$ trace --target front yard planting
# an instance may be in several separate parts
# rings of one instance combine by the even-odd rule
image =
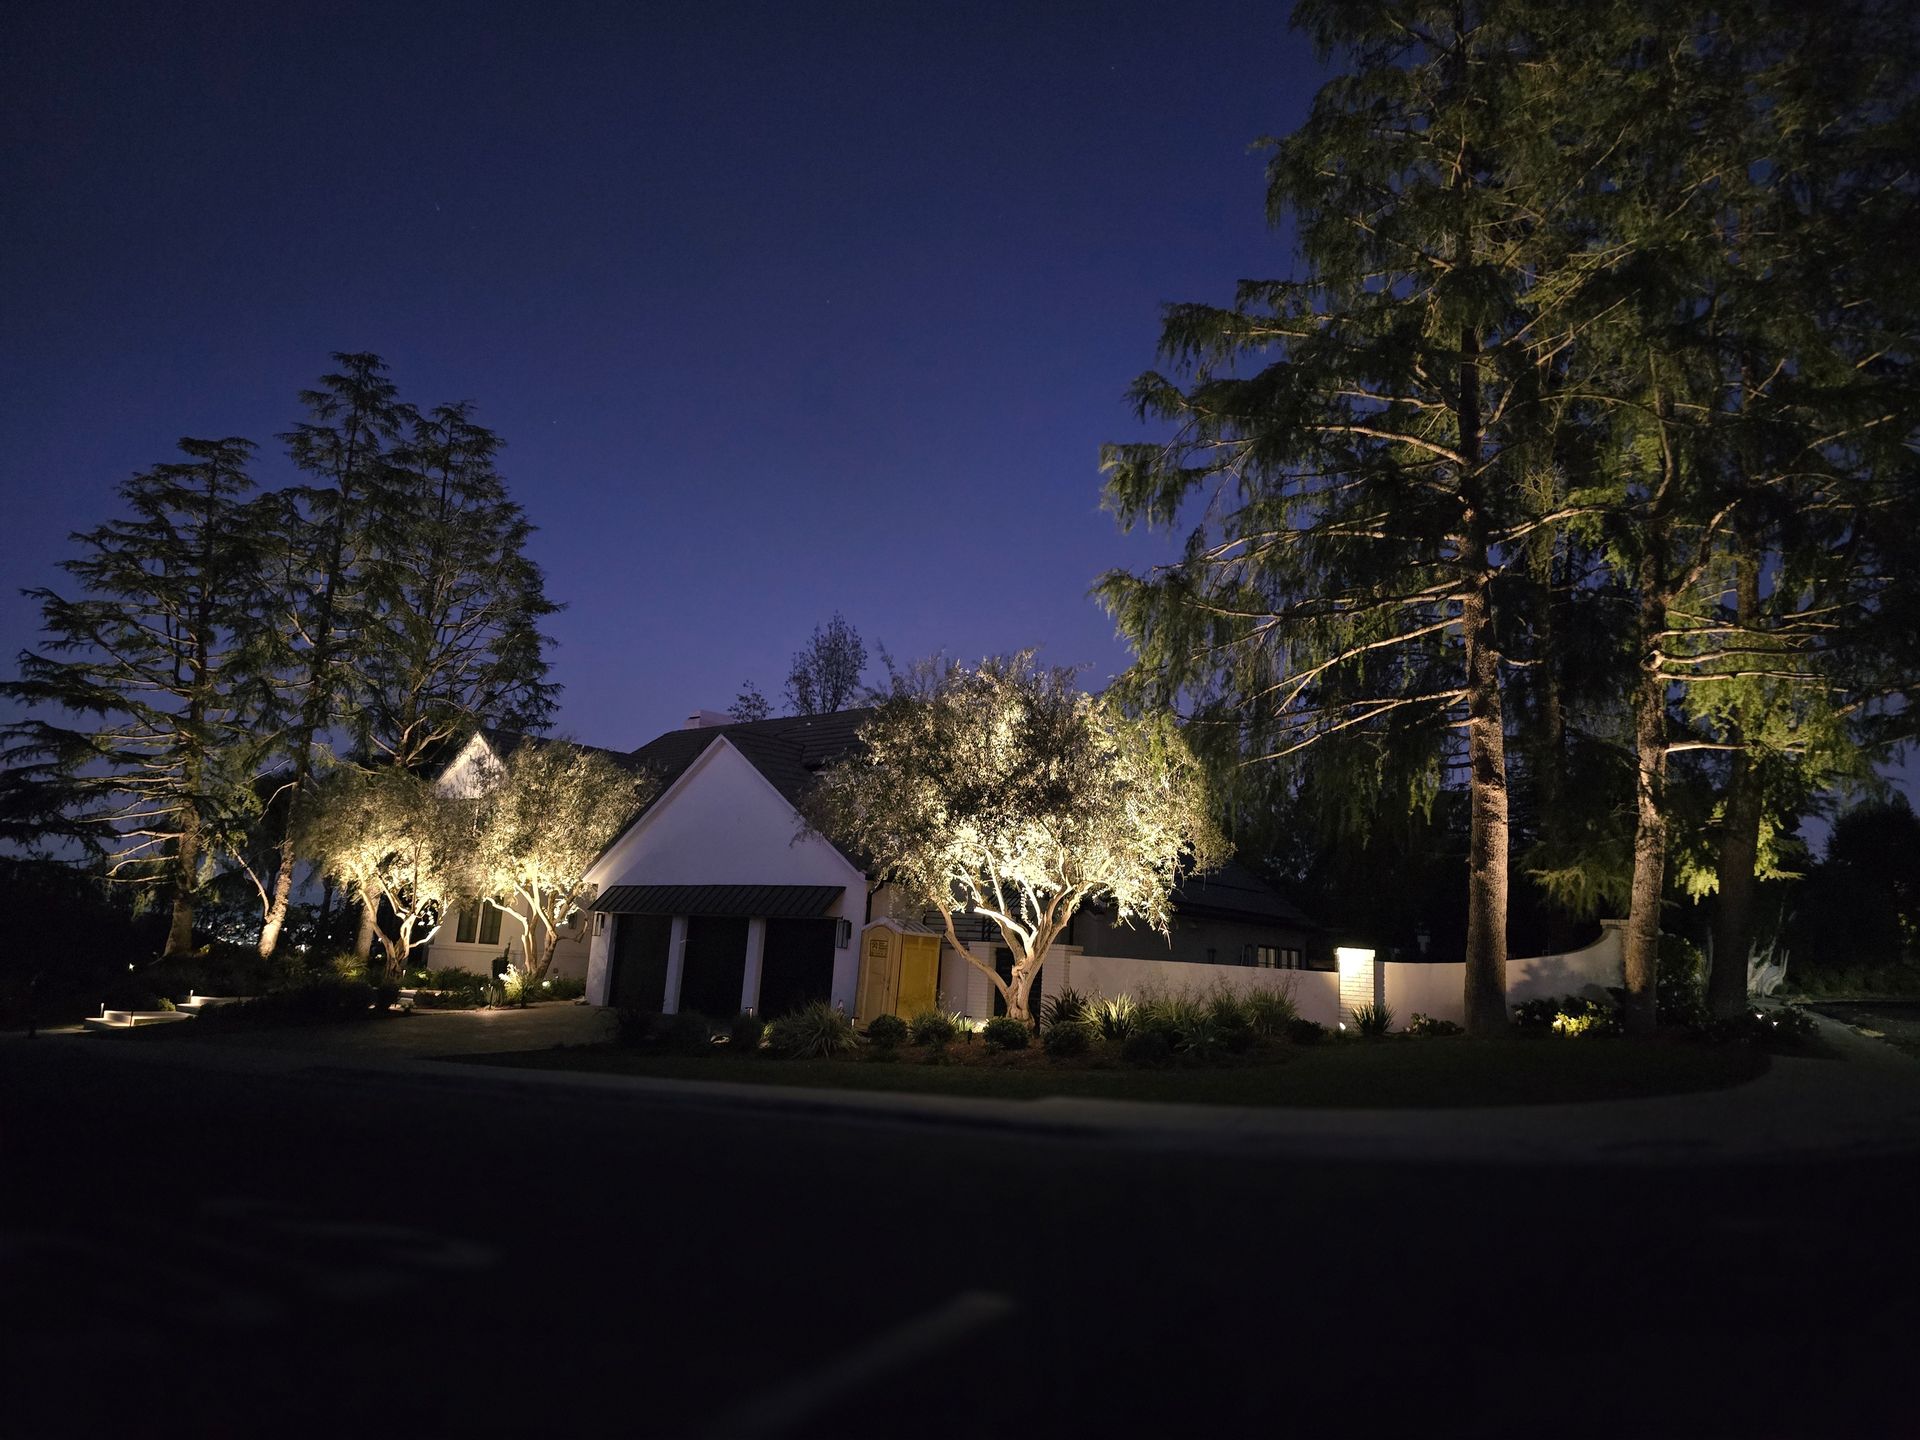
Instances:
[[[690,1052],[682,1047],[598,1045],[458,1058],[491,1065],[692,1080],[1022,1100],[1055,1096],[1246,1106],[1444,1108],[1615,1100],[1723,1088],[1758,1078],[1770,1064],[1766,1050],[1745,1044],[1706,1044],[1675,1037],[1571,1043],[1551,1038],[1518,1037],[1491,1041],[1401,1036],[1316,1043],[1262,1042],[1200,1061],[1182,1060],[1160,1032],[1142,1031],[1117,1041],[1084,1029],[1073,1042],[1004,1049],[971,1034],[936,1043],[863,1044],[849,1052],[806,1058],[716,1044]],[[1151,1063],[1139,1063],[1147,1035],[1155,1041]]]

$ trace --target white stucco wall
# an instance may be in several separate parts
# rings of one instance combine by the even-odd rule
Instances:
[[[1535,998],[1555,998],[1573,993],[1601,999],[1608,988],[1624,985],[1624,920],[1602,920],[1602,934],[1595,943],[1578,951],[1510,959],[1507,966],[1507,1001],[1510,1007]],[[1460,1023],[1464,1018],[1464,965],[1460,963],[1383,962],[1386,1001],[1394,1013],[1396,1028],[1404,1028],[1416,1012]]]
[[[1042,974],[1042,988],[1048,996],[1067,985],[1088,996],[1210,994],[1221,988],[1238,995],[1290,989],[1300,1016],[1331,1026],[1340,1016],[1339,975],[1326,971],[1267,969],[1235,965],[1220,965],[1098,956],[1070,952],[1052,955]]]
[[[428,964],[433,968],[456,968],[482,974],[490,973],[495,959],[504,951],[510,952],[518,964],[522,949],[522,931],[515,919],[502,915],[499,941],[491,944],[461,944],[456,940],[457,927],[451,920],[441,928],[431,943]],[[572,979],[584,979],[588,970],[591,916],[582,913],[577,924],[563,928],[550,971],[550,975]],[[525,906],[516,903],[515,910],[525,914]]]
[[[725,737],[717,737],[633,829],[619,839],[589,872],[587,880],[602,892],[619,885],[833,885],[845,887],[830,916],[847,920],[856,937],[866,919],[866,877],[821,836],[802,833],[802,820],[785,798]],[[853,942],[835,952],[831,998],[851,1014],[855,1008],[859,950]],[[589,1001],[605,1004],[610,954],[607,934],[594,935],[587,973]]]

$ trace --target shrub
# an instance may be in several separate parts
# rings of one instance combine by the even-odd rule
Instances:
[[[1288,1027],[1298,1019],[1298,1012],[1290,990],[1257,990],[1246,996],[1245,1003],[1249,1024],[1256,1037],[1271,1040],[1283,1038],[1287,1033]]]
[[[987,1021],[983,1031],[983,1041],[989,1049],[1010,1051],[1026,1049],[1031,1040],[1033,1032],[1028,1022],[1009,1016],[997,1016]]]
[[[906,1041],[910,1032],[907,1023],[896,1015],[883,1014],[874,1018],[867,1027],[867,1038],[877,1049],[890,1051]]]
[[[1661,933],[1659,938],[1656,974],[1656,1016],[1659,1023],[1692,1029],[1710,1023],[1711,1017],[1705,1002],[1705,957],[1698,947],[1681,937]]]
[[[384,1007],[377,1009],[378,994],[372,986],[324,975],[259,997],[212,1008],[201,1015],[194,1023],[224,1027],[243,1027],[256,1024],[310,1023],[367,1018],[384,1012]]]
[[[1180,1048],[1192,1027],[1207,1021],[1207,1009],[1201,1002],[1188,994],[1165,997],[1150,997],[1139,1001],[1136,1010],[1136,1023],[1139,1029],[1160,1033],[1167,1041],[1170,1049]]]
[[[369,959],[352,951],[343,951],[327,958],[322,972],[338,980],[352,982],[365,982],[369,973]]]
[[[1730,1042],[1756,1044],[1768,1048],[1791,1048],[1815,1033],[1817,1026],[1811,1016],[1793,1006],[1765,1007],[1750,1005],[1740,1015],[1726,1019],[1708,1018],[1690,1030],[1698,1038],[1718,1043]]]
[[[758,1053],[766,1028],[766,1022],[761,1016],[751,1013],[743,1013],[737,1016],[729,1023],[728,1042],[730,1050],[741,1053]]]
[[[1167,1065],[1173,1057],[1173,1045],[1163,1030],[1142,1028],[1131,1032],[1122,1044],[1121,1058],[1126,1064],[1145,1067],[1155,1067]]]
[[[1463,1027],[1459,1024],[1443,1018],[1429,1016],[1419,1012],[1415,1012],[1408,1027],[1408,1033],[1415,1036],[1430,1037],[1452,1036],[1464,1033]]]
[[[1208,1001],[1206,1019],[1218,1033],[1225,1048],[1234,1053],[1242,1053],[1251,1048],[1256,1036],[1252,1023],[1250,1008],[1246,1000],[1223,989],[1215,993]]]
[[[851,1051],[858,1046],[859,1040],[851,1020],[843,1013],[824,1001],[814,1001],[799,1010],[777,1019],[768,1026],[766,1036],[769,1048],[776,1053],[793,1058],[823,1058]]]
[[[685,1055],[704,1055],[711,1049],[712,1029],[706,1017],[695,1012],[682,1011],[664,1018],[657,1037],[661,1048],[669,1053]]]
[[[1326,1026],[1310,1019],[1297,1017],[1287,1023],[1286,1030],[1286,1038],[1292,1043],[1302,1045],[1317,1044],[1324,1040],[1327,1034]]]
[[[1362,1005],[1353,1009],[1350,1017],[1355,1029],[1362,1037],[1375,1038],[1386,1036],[1392,1029],[1394,1014],[1389,1006],[1382,1002],[1377,1004]]]
[[[615,1030],[615,1043],[624,1048],[639,1048],[651,1044],[666,1018],[658,1012],[638,1008],[626,1007],[616,1013]]]
[[[1217,1062],[1226,1054],[1229,1047],[1228,1037],[1209,1014],[1201,1014],[1190,1019],[1179,1032],[1174,1048],[1185,1063],[1204,1064]]]
[[[1059,1059],[1072,1058],[1084,1055],[1090,1048],[1094,1031],[1090,1023],[1082,1020],[1068,1023],[1054,1023],[1043,1032],[1043,1048],[1049,1057]]]
[[[541,998],[553,1000],[572,1000],[584,997],[586,988],[584,979],[572,977],[552,977],[540,983]]]
[[[1621,1029],[1613,1003],[1575,995],[1544,997],[1525,1002],[1513,1008],[1513,1020],[1517,1028],[1568,1038],[1596,1037],[1619,1034]]]
[[[916,1014],[909,1023],[909,1036],[913,1044],[940,1046],[951,1042],[958,1033],[959,1025],[953,1016],[938,1010],[927,1010]]]
[[[1044,1031],[1059,1025],[1075,1025],[1088,1020],[1091,1008],[1089,1001],[1078,992],[1070,988],[1063,988],[1058,994],[1045,1000],[1040,1009],[1040,1027]]]
[[[1123,1042],[1137,1030],[1137,1005],[1132,997],[1123,994],[1113,997],[1097,997],[1090,1006],[1090,1018],[1103,1038],[1110,1041]]]

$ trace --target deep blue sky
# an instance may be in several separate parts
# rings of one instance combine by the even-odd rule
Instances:
[[[1265,228],[1259,138],[1297,123],[1321,75],[1280,5],[69,4],[12,5],[0,70],[7,224],[0,228],[0,490],[7,502],[0,654],[34,643],[38,626],[18,586],[57,583],[69,533],[116,513],[115,484],[169,454],[177,435],[249,435],[264,446],[256,478],[271,486],[289,477],[275,434],[296,419],[295,395],[343,348],[379,351],[411,400],[469,399],[509,443],[504,469],[540,529],[534,550],[567,612],[553,622],[564,731],[603,745],[636,746],[698,706],[724,707],[747,677],[776,698],[791,654],[835,609],[902,659],[943,649],[964,659],[1033,644],[1099,682],[1128,658],[1086,589],[1104,567],[1147,564],[1166,542],[1121,536],[1099,506],[1098,445],[1139,435],[1123,389],[1153,359],[1160,305],[1228,297],[1237,278],[1286,271],[1285,245]]]

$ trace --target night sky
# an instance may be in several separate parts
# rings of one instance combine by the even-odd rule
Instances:
[[[941,650],[965,660],[1033,644],[1100,684],[1128,658],[1087,588],[1106,566],[1148,564],[1168,542],[1121,535],[1099,504],[1098,446],[1144,434],[1123,401],[1126,384],[1152,361],[1162,303],[1230,297],[1236,279],[1287,272],[1285,241],[1265,228],[1259,138],[1296,125],[1321,75],[1281,5],[135,5],[13,4],[0,63],[7,224],[0,228],[0,483],[7,502],[0,652],[35,643],[37,618],[18,586],[60,583],[68,533],[117,514],[116,485],[132,471],[170,458],[176,436],[248,435],[263,445],[255,479],[272,486],[292,477],[275,437],[298,417],[294,396],[341,350],[377,350],[416,403],[466,399],[509,441],[503,469],[540,530],[533,549],[566,612],[552,623],[563,732],[603,745],[636,746],[698,707],[725,707],[748,677],[776,700],[792,653],[835,610],[903,660]]]

